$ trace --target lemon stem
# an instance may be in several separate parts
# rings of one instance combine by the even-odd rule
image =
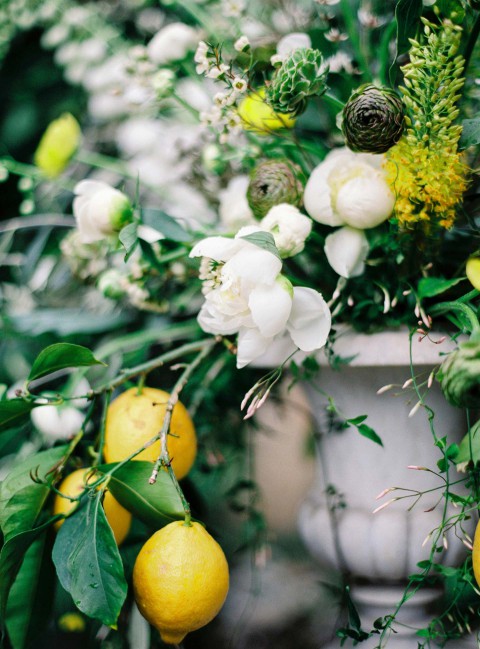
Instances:
[[[112,394],[113,389],[109,389],[105,391],[105,393],[102,414],[99,437],[98,450],[94,461],[93,466],[98,466],[102,458],[105,440],[105,434],[107,414]]]
[[[137,386],[137,394],[138,396],[142,394],[143,392],[144,387],[146,379],[146,373],[142,373],[140,376]]]
[[[173,410],[178,401],[180,393],[195,370],[212,350],[217,341],[216,338],[208,341],[193,360],[193,361],[185,365],[184,369],[173,388],[167,403],[165,415],[159,436],[161,445],[160,454],[156,461],[149,480],[149,484],[155,484],[160,468],[165,467],[181,500],[185,515],[185,526],[191,526],[191,511],[190,506],[183,493],[172,467],[167,445],[167,438],[169,431]]]

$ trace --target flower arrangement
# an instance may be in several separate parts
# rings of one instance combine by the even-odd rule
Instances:
[[[223,552],[192,516],[209,524],[216,505],[230,498],[245,519],[236,533],[257,554],[265,547],[265,522],[252,497],[240,505],[241,493],[255,489],[244,465],[247,424],[287,374],[295,381],[321,379],[320,356],[335,368],[349,363],[358,350],[343,358],[335,347],[346,329],[369,333],[396,328],[439,348],[448,337],[456,344],[421,385],[413,367],[409,383],[426,413],[425,394],[438,382],[447,402],[467,411],[469,427],[459,445],[432,437],[442,456],[435,470],[445,484],[441,498],[459,508],[453,521],[444,517],[433,539],[430,559],[408,583],[406,594],[439,579],[447,582],[449,602],[419,635],[426,642],[455,640],[478,623],[479,539],[471,540],[464,523],[477,515],[479,448],[473,414],[480,404],[479,357],[480,248],[478,238],[478,84],[480,13],[474,0],[414,0],[371,4],[354,0],[306,0],[282,3],[212,0],[156,3],[142,0],[92,2],[16,0],[3,10],[0,50],[6,65],[15,37],[34,28],[80,99],[68,113],[53,96],[53,117],[25,162],[11,154],[14,143],[0,149],[0,180],[20,193],[19,216],[0,222],[4,340],[0,342],[4,384],[0,404],[0,430],[4,431],[0,519],[4,543],[0,555],[0,612],[12,648],[26,647],[41,609],[31,596],[53,563],[60,584],[83,615],[77,622],[124,630],[135,618],[134,602],[167,643],[179,645],[186,633],[206,625],[221,609],[229,585]],[[374,639],[384,647],[396,617],[387,614],[367,630],[361,624],[345,587],[351,617],[338,633],[342,643]],[[459,541],[474,551],[460,567],[442,567],[440,544],[445,527],[454,527]],[[330,414],[379,445],[383,440],[361,418],[343,420],[330,399]],[[168,562],[169,582],[149,573],[157,560]],[[210,581],[222,583],[217,592],[200,582],[201,565],[208,565]],[[449,486],[457,469],[465,471],[461,495]],[[205,556],[191,559],[196,533]],[[152,605],[158,578],[162,606]],[[160,527],[166,550],[151,536]],[[225,531],[220,543],[238,547]],[[76,469],[79,483],[63,484]],[[194,604],[187,617],[179,600]],[[147,544],[156,558],[144,560]],[[196,614],[196,598],[206,606]]]

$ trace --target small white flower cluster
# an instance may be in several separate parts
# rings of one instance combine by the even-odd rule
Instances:
[[[232,69],[232,63],[227,64],[221,58],[220,51],[215,47],[209,45],[203,41],[199,42],[194,58],[197,73],[214,80],[222,81],[227,88],[223,91],[217,92],[213,99],[214,103],[209,109],[200,112],[201,123],[205,126],[210,126],[220,133],[220,142],[225,143],[231,138],[239,135],[242,131],[242,121],[234,107],[239,99],[243,97],[248,89],[248,84],[246,79],[239,75],[234,73]],[[247,36],[241,36],[235,43],[236,51],[244,51],[250,47]]]

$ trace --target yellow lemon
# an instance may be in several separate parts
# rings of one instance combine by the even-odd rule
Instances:
[[[112,529],[117,545],[120,545],[126,537],[130,528],[132,516],[126,509],[122,507],[109,491],[106,491],[103,504],[106,517]],[[63,494],[67,496],[76,497],[80,495],[84,489],[84,481],[86,475],[91,469],[79,469],[70,474],[63,480],[58,489]],[[56,495],[53,506],[53,514],[69,514],[72,510],[78,506],[78,502],[69,500],[58,495]],[[54,523],[57,531],[62,524],[63,519]],[[95,479],[93,477],[88,480],[91,482]]]
[[[475,289],[480,290],[480,257],[470,257],[467,262],[466,267],[466,273],[467,277]]]
[[[292,128],[295,123],[295,118],[288,114],[277,113],[266,103],[265,96],[265,89],[261,88],[258,92],[250,94],[241,102],[238,108],[238,113],[246,129],[260,134],[264,134],[285,128]]]
[[[168,400],[170,396],[167,392],[153,388],[144,387],[141,394],[137,394],[137,388],[132,388],[124,392],[111,403],[107,413],[105,436],[104,456],[108,463],[122,461],[160,432],[163,424]],[[181,402],[177,402],[173,409],[167,446],[172,466],[178,480],[186,476],[194,462],[197,449],[197,443],[195,429],[187,410]],[[160,440],[136,455],[135,460],[156,461],[160,453]]]
[[[474,538],[472,554],[472,560],[474,575],[478,586],[480,587],[480,521],[477,525]]]
[[[222,549],[200,523],[193,523],[188,527],[182,520],[169,524],[154,534],[143,546],[136,560],[133,573],[134,594],[140,612],[159,632],[163,641],[169,644],[179,644],[186,634],[205,625],[213,619],[220,610],[227,596],[229,584],[228,564]]]
[[[81,139],[81,132],[80,127],[76,119],[69,113],[65,113],[59,118],[50,123],[42,137],[34,155],[34,163],[49,177],[56,177],[64,170],[77,150]]]

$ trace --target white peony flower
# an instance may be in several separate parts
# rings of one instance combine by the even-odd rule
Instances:
[[[260,226],[262,230],[270,232],[274,237],[276,246],[282,258],[290,257],[296,255],[304,249],[305,240],[309,235],[312,228],[312,221],[300,212],[297,207],[286,203],[282,203],[271,208],[264,218],[260,221]]]
[[[310,37],[306,33],[300,32],[293,32],[282,37],[277,44],[277,54],[284,57],[296,49],[303,48],[311,48],[312,44]]]
[[[102,240],[120,229],[131,220],[133,212],[131,203],[125,194],[105,183],[91,180],[85,180],[78,183],[74,189],[76,196],[73,202],[73,212],[76,219],[81,243],[91,243]]]
[[[230,231],[234,231],[241,227],[255,222],[254,216],[247,199],[247,190],[249,183],[249,177],[246,175],[239,175],[231,179],[226,188],[219,192],[219,213],[222,224]]]
[[[58,407],[51,405],[45,405],[34,408],[31,412],[31,418],[35,426],[47,443],[53,444],[56,440],[68,440],[78,433],[83,423],[85,416],[80,410],[70,406],[64,406]]]
[[[183,23],[178,22],[174,22],[161,29],[152,39],[148,44],[147,49],[149,57],[152,61],[160,65],[164,65],[170,62],[182,59],[186,56],[188,52],[194,48],[198,41],[198,35],[195,29]]]
[[[276,255],[255,245],[242,237],[260,230],[257,226],[250,226],[241,229],[233,240],[223,237],[210,237],[198,243],[190,253],[192,257],[204,257],[201,267],[200,277],[204,280],[205,301],[198,317],[199,325],[209,333],[224,335],[238,334],[237,368],[243,367],[264,354],[277,337],[289,335],[291,353],[298,347],[305,351],[312,351],[321,347],[325,344],[330,329],[331,319],[329,309],[321,295],[312,289],[304,288],[293,289],[291,283],[280,274],[282,263]]]
[[[384,155],[353,153],[347,147],[335,150],[328,154],[323,162],[314,169],[305,187],[304,198],[305,209],[313,219],[328,226],[349,225],[354,228],[366,229],[377,226],[389,217],[394,207],[395,197],[386,181],[385,173],[382,167]]]
[[[369,246],[367,238],[363,230],[356,229],[348,226],[344,226],[326,237],[324,250],[330,265],[339,276],[346,278],[354,277],[363,274],[365,267],[365,260],[369,251]]]

